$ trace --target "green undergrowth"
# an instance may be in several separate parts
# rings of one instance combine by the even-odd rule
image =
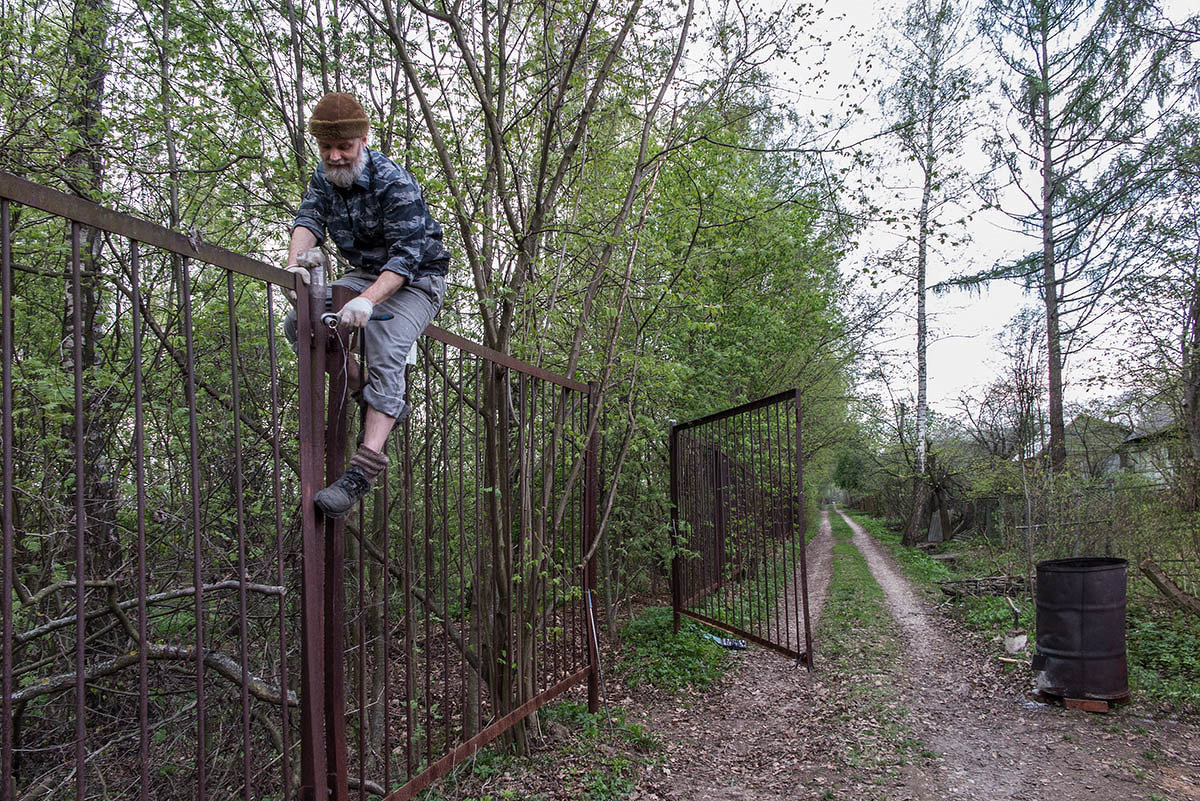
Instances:
[[[673,692],[689,686],[703,690],[723,673],[728,663],[727,651],[704,635],[708,628],[684,617],[678,634],[673,629],[673,613],[669,607],[652,607],[644,610],[621,629],[622,657],[617,669],[624,675],[626,683],[632,686],[646,684]]]
[[[1200,712],[1200,626],[1195,618],[1181,611],[1132,607],[1127,610],[1127,656],[1131,689],[1149,700],[1167,708],[1195,713]]]
[[[482,750],[472,759],[460,765],[437,785],[418,796],[421,801],[543,801],[568,797],[585,801],[619,801],[629,796],[638,775],[661,758],[662,743],[640,724],[629,722],[623,710],[611,708],[611,718],[606,720],[604,710],[596,714],[589,713],[585,704],[577,701],[564,701],[544,707],[539,714],[544,738],[528,757],[520,757],[496,748]]]
[[[837,729],[835,736],[849,787],[865,783],[884,787],[898,776],[903,766],[920,757],[931,755],[913,735],[907,722],[909,711],[901,702],[893,677],[902,656],[897,625],[887,609],[882,589],[874,579],[863,556],[851,542],[852,530],[835,512],[830,516],[833,539],[833,572],[818,634],[817,670],[847,677],[848,703],[834,705],[844,710],[831,722]],[[829,798],[852,797],[834,787]]]
[[[1136,701],[1167,710],[1200,713],[1200,620],[1177,610],[1166,609],[1154,590],[1141,586],[1148,583],[1131,565],[1128,590],[1126,640],[1130,688]],[[931,597],[942,603],[946,596],[934,591],[936,581],[976,577],[997,573],[995,565],[1006,557],[992,553],[987,543],[975,540],[955,540],[942,544],[941,549],[957,553],[953,571],[942,562],[931,558],[924,550],[900,546],[900,534],[884,521],[855,512],[852,517],[891,552],[911,581],[931,591]],[[1014,626],[1013,614],[1005,596],[985,595],[950,601],[949,608],[966,626],[992,642],[996,655],[1005,653],[999,638]],[[1012,598],[1019,611],[1018,628],[1024,629],[1030,639],[1023,655],[1031,657],[1035,650],[1036,607],[1033,598],[1023,594]]]

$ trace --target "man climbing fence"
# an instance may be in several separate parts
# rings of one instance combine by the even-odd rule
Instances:
[[[364,351],[370,357],[364,374],[349,363],[348,381],[366,410],[359,445],[346,471],[313,498],[317,506],[329,517],[343,517],[367,492],[387,466],[386,441],[393,426],[410,412],[405,403],[405,362],[411,346],[442,307],[450,255],[443,245],[443,227],[431,216],[417,182],[407,171],[382,154],[367,147],[369,121],[363,107],[350,95],[331,92],[318,102],[309,121],[309,131],[317,141],[320,158],[293,224],[286,269],[298,273],[306,285],[311,282],[306,255],[323,244],[327,234],[353,269],[333,283],[359,293],[340,310],[336,324],[361,329]],[[285,320],[285,332],[293,343],[297,340],[295,310]],[[332,289],[326,286],[326,308],[332,308]]]

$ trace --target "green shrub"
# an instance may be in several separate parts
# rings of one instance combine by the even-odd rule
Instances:
[[[623,657],[618,667],[630,685],[648,684],[661,689],[675,691],[688,686],[703,689],[722,674],[728,659],[725,650],[703,635],[707,628],[685,618],[678,633],[673,632],[673,614],[670,608],[657,607],[647,609],[623,627],[620,634],[624,647]]]
[[[954,606],[964,622],[972,629],[987,634],[1003,633],[1013,627],[1013,613],[1005,597],[987,595],[978,597],[966,597]],[[1027,600],[1014,599],[1020,613],[1019,626],[1027,631],[1032,639],[1035,622],[1035,606]]]
[[[1131,688],[1143,693],[1159,704],[1192,711],[1200,710],[1200,630],[1194,618],[1178,611],[1154,611],[1131,607],[1127,613],[1127,651]]]

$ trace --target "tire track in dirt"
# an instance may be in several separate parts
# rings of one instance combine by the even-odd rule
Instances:
[[[811,716],[810,672],[790,659],[764,648],[753,647],[737,655],[738,664],[709,691],[668,702],[662,697],[650,700],[650,719],[645,725],[665,742],[664,764],[644,776],[630,799],[685,801],[760,801],[795,797],[796,780],[806,760],[797,747],[795,719]],[[818,533],[805,547],[812,631],[816,632],[832,571],[832,540],[828,518],[824,517]],[[803,642],[802,621],[798,632],[794,613],[788,616],[793,642]],[[793,579],[793,599],[800,584],[798,573]],[[820,648],[813,646],[819,666]]]
[[[1151,718],[1126,708],[1107,715],[1094,715],[1035,704],[1025,697],[1021,687],[999,671],[991,656],[979,652],[966,637],[951,637],[941,631],[945,620],[933,617],[887,553],[859,525],[842,514],[855,533],[853,541],[863,555],[903,633],[906,657],[896,677],[917,735],[939,754],[931,773],[910,788],[918,794],[898,797],[972,799],[991,801],[1038,799],[1077,801],[1084,799],[1143,799],[1147,801],[1200,799],[1200,745],[1195,724]]]

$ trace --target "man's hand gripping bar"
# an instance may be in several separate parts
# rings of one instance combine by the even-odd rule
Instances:
[[[338,327],[340,320],[340,315],[335,312],[327,312],[321,315],[321,322],[332,330]],[[372,321],[385,321],[393,319],[394,315],[387,313],[382,313],[378,314],[373,314],[369,319]]]

